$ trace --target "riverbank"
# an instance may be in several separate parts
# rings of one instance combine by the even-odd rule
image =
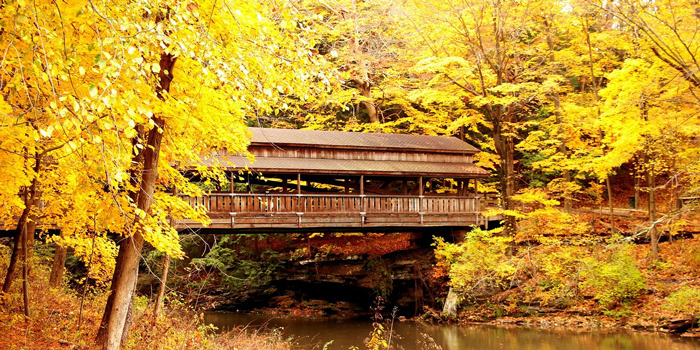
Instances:
[[[503,285],[491,284],[489,288],[471,289],[460,302],[460,308],[452,320],[461,323],[484,323],[498,325],[520,325],[547,328],[557,327],[571,329],[628,329],[650,331],[672,332],[697,337],[697,317],[700,313],[700,235],[695,235],[660,243],[660,259],[654,262],[650,257],[650,244],[632,244],[624,243],[595,246],[542,246],[530,249],[513,259],[523,266],[519,272],[510,274]],[[446,274],[451,274],[452,281],[461,276],[455,273],[455,265],[473,263],[473,260],[459,261],[453,260],[451,266],[443,265]],[[441,310],[427,310],[420,318],[438,321],[444,319]],[[505,260],[494,262],[491,272],[508,265],[513,263]],[[479,271],[482,280],[491,276]]]
[[[503,326],[517,325],[546,328],[566,328],[576,330],[611,329],[627,329],[660,332],[672,331],[697,336],[696,332],[683,329],[667,329],[675,320],[691,324],[690,319],[693,313],[698,314],[700,292],[700,235],[693,235],[660,243],[661,259],[654,263],[649,257],[650,245],[642,243],[606,246],[606,242],[594,241],[585,245],[543,245],[523,248],[517,266],[519,270],[506,279],[492,283],[486,288],[471,290],[472,294],[463,297],[457,315],[451,320],[463,324],[487,324]],[[434,307],[425,302],[416,311],[410,302],[408,308],[399,305],[398,315],[410,319],[437,323],[446,321],[441,308],[447,293],[447,277],[451,272],[425,258],[419,264],[416,256],[428,257],[433,252],[406,246],[402,250],[383,255],[376,260],[383,263],[379,267],[393,280],[385,306],[388,311],[404,299],[417,300],[431,294]],[[254,309],[256,313],[272,317],[304,317],[311,318],[329,316],[351,317],[370,313],[371,302],[358,310],[358,304],[329,299],[344,295],[343,291],[324,289],[328,293],[285,292],[268,298],[266,305]],[[304,280],[311,286],[326,286],[332,283],[312,285],[309,281],[330,281],[349,290],[359,281],[366,281],[369,268],[347,260],[339,253],[333,261],[329,255],[302,265],[294,265],[278,275],[290,280]],[[491,266],[481,266],[473,271],[486,274],[478,275],[481,284],[500,271]],[[378,292],[368,288],[364,292],[368,297]],[[505,258],[491,260],[496,263],[509,262]],[[356,251],[360,245],[353,245]]]

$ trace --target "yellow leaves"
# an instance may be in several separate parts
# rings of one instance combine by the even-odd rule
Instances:
[[[0,99],[0,114],[5,115],[10,115],[12,112],[12,108],[7,102],[2,99]]]
[[[39,129],[39,134],[43,137],[47,137],[45,138],[51,137],[52,133],[53,133],[54,129],[53,125],[50,125],[46,128],[48,129]]]
[[[156,194],[152,211],[134,210],[127,198],[133,155],[144,151],[144,140],[136,140],[140,130],[147,132],[155,128],[165,135],[160,159],[161,183],[176,186],[186,193],[197,192],[171,164],[198,167],[215,148],[244,153],[248,142],[244,121],[250,113],[270,113],[286,103],[292,105],[302,100],[309,104],[335,80],[334,74],[325,71],[324,60],[309,51],[317,41],[300,14],[284,5],[261,2],[242,2],[232,14],[223,3],[215,1],[171,3],[172,16],[155,25],[155,16],[143,16],[158,8],[145,8],[143,3],[126,3],[116,6],[80,1],[68,2],[58,13],[53,2],[37,0],[31,9],[40,21],[35,24],[26,9],[0,11],[0,22],[18,24],[6,28],[13,38],[11,52],[3,62],[3,89],[0,93],[0,192],[0,220],[11,218],[22,205],[16,193],[34,177],[31,162],[20,155],[50,149],[51,167],[41,171],[42,188],[47,204],[43,211],[47,219],[78,238],[87,227],[96,232],[108,231],[128,234],[127,223],[137,217],[142,231],[153,246],[180,257],[176,232],[169,225],[169,216],[209,222],[203,208],[191,208],[179,199]],[[160,58],[166,52],[178,57],[170,92],[163,101],[156,93],[154,75],[161,73]],[[199,18],[199,8],[207,8],[206,22]],[[221,172],[220,166],[207,170],[211,177]],[[283,30],[276,25],[281,18],[288,24]],[[155,124],[156,117],[165,121],[165,126]]]
[[[91,84],[89,88],[89,92],[90,96],[94,98],[97,97],[98,93],[98,90],[96,85],[95,84]]]
[[[88,269],[88,278],[99,283],[107,283],[112,277],[115,265],[118,249],[114,241],[102,235],[73,232],[62,232],[61,237],[55,236],[49,239],[49,240],[63,247],[73,249],[73,255],[77,257]]]
[[[547,206],[553,206],[561,204],[558,201],[548,198],[548,196],[542,189],[534,188],[530,188],[519,191],[519,193],[511,197],[512,200],[519,202],[525,205],[530,205],[535,204]]]

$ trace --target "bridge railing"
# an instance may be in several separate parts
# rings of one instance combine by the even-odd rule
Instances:
[[[430,196],[382,195],[309,194],[252,194],[230,193],[213,193],[206,196],[198,197],[180,196],[194,206],[204,206],[210,214],[250,213],[269,214],[284,213],[353,214],[372,213],[393,214],[416,213],[430,214],[475,213],[480,212],[480,201],[478,197]]]

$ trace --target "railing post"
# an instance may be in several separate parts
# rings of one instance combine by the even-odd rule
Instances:
[[[301,203],[302,199],[301,188],[301,175],[299,172],[297,175],[297,204],[296,209],[297,213],[298,213],[302,212]]]
[[[419,191],[419,212],[418,212],[420,216],[420,225],[423,226],[424,224],[425,205],[424,200],[425,200],[424,195],[423,196],[424,191],[423,176],[419,177],[418,185]]]
[[[361,175],[360,178],[360,194],[361,196],[364,195],[364,175]]]
[[[360,175],[360,205],[361,227],[364,227],[365,220],[365,216],[367,211],[367,199],[364,193],[364,175]]]

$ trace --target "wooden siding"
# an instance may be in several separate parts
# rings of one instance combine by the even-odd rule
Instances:
[[[300,148],[259,146],[251,145],[248,150],[257,157],[282,157],[316,159],[366,160],[387,161],[428,162],[437,163],[473,163],[472,154],[447,154],[437,153],[402,151],[388,151],[341,149],[329,149],[320,147],[310,148]]]

